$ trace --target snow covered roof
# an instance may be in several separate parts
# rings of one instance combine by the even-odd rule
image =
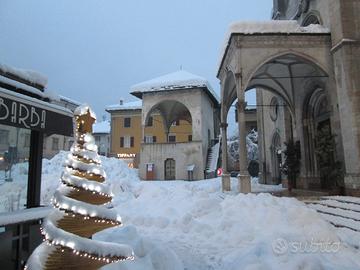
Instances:
[[[35,105],[45,109],[48,110],[65,115],[72,117],[73,113],[68,109],[62,106],[56,105],[58,104],[51,103],[19,93],[0,87],[0,94],[5,97],[7,97],[11,99],[20,101],[23,103],[31,105],[35,104]]]
[[[3,64],[0,63],[0,68],[3,72],[11,74],[16,76],[31,83],[39,85],[45,88],[47,85],[48,81],[47,77],[35,71],[22,69],[11,67],[7,65]]]
[[[232,34],[234,33],[251,35],[252,34],[282,33],[289,34],[297,33],[312,34],[326,33],[330,33],[329,29],[321,25],[317,24],[316,25],[312,24],[306,27],[300,26],[296,20],[273,20],[269,21],[255,22],[244,21],[232,23],[229,28],[229,33]]]
[[[219,98],[212,88],[208,81],[202,77],[195,75],[184,70],[174,72],[131,86],[131,94],[137,97],[141,98],[143,93],[150,92],[155,92],[164,91],[185,89],[198,88],[205,88],[210,96],[218,102],[219,102]]]
[[[109,105],[105,108],[106,111],[110,111],[125,110],[141,110],[142,108],[142,100],[136,100],[138,101],[129,102],[121,104],[117,104]]]
[[[225,56],[228,45],[229,46],[232,35],[236,34],[241,35],[252,35],[275,34],[329,34],[330,30],[322,25],[316,24],[312,24],[308,26],[304,27],[298,24],[297,20],[271,20],[269,21],[245,21],[235,22],[231,24],[229,28],[225,37],[225,43],[221,51],[219,69],[220,70],[222,63],[222,61]]]
[[[65,101],[73,104],[79,106],[83,103],[78,101],[77,101],[68,97],[61,95],[59,95],[60,100],[64,100]]]
[[[94,135],[96,133],[105,133],[109,134],[110,132],[110,122],[106,120],[106,121],[99,122],[94,124],[93,127],[93,131]]]

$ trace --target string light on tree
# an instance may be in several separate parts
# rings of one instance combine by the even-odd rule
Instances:
[[[33,253],[29,259],[25,269],[34,270],[44,269],[48,270],[57,269],[82,269],[87,270],[98,269],[107,264],[127,260],[131,260],[135,257],[132,249],[126,245],[96,241],[91,239],[92,235],[107,228],[122,225],[121,218],[114,209],[107,208],[113,196],[108,185],[104,182],[106,178],[106,174],[101,165],[92,131],[92,126],[96,119],[94,112],[86,105],[82,105],[74,111],[75,123],[75,141],[65,162],[65,168],[60,180],[61,184],[54,194],[51,201],[54,207],[54,211],[44,221],[41,231],[44,237],[44,242]]]

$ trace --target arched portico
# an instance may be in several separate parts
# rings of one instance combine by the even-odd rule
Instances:
[[[155,113],[160,113],[163,123],[166,139],[168,142],[169,138],[169,134],[171,126],[177,121],[182,120],[187,121],[192,127],[192,118],[191,113],[187,107],[182,103],[178,101],[174,100],[164,100],[157,103],[150,108],[146,113],[144,119],[143,127],[145,127],[148,122],[149,118]]]
[[[306,27],[299,31],[295,29],[293,33],[289,32],[283,33],[281,28],[278,32],[270,22],[268,26],[261,25],[253,26],[246,25],[244,32],[241,32],[241,25],[239,32],[231,34],[217,76],[221,80],[222,132],[225,136],[222,136],[223,152],[224,161],[224,150],[226,143],[226,120],[229,107],[236,98],[238,99],[238,115],[240,155],[240,167],[239,188],[241,192],[250,192],[250,186],[249,177],[246,170],[247,166],[245,123],[245,90],[256,88],[260,88],[269,90],[282,98],[292,116],[291,122],[294,128],[291,133],[295,140],[303,141],[302,106],[304,100],[314,89],[309,90],[304,87],[305,83],[310,80],[320,81],[324,84],[333,77],[332,62],[330,55],[330,36],[326,29],[319,28],[318,33],[306,32]],[[259,34],[260,29],[265,32]],[[248,30],[254,27],[253,31]]]

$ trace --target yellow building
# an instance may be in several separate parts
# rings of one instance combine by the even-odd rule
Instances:
[[[185,142],[192,141],[192,128],[191,124],[184,120],[175,121],[170,128],[169,132],[165,132],[162,118],[158,112],[154,112],[149,118],[144,130],[144,134],[142,134],[141,117],[142,119],[142,100],[125,103],[121,100],[119,104],[111,105],[106,108],[106,111],[110,113],[111,117],[110,153],[111,156],[117,157],[128,161],[130,166],[135,165],[136,168],[141,146],[141,143],[155,143],[178,142]],[[132,164],[134,160],[136,164]]]

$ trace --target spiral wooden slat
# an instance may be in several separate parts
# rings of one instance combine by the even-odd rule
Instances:
[[[109,263],[129,259],[133,259],[133,252],[129,247],[119,245],[119,252],[112,250],[107,252],[102,249],[101,253],[97,254],[98,251],[89,252],[85,246],[89,244],[88,240],[83,242],[81,239],[89,239],[94,234],[108,228],[121,225],[121,222],[115,211],[108,209],[106,205],[111,202],[112,198],[108,188],[103,182],[105,181],[105,174],[101,166],[100,160],[97,154],[97,148],[91,134],[93,125],[95,118],[90,108],[81,106],[75,112],[76,129],[75,132],[76,141],[71,150],[71,154],[66,161],[65,171],[61,178],[61,185],[55,193],[53,198],[53,202],[55,209],[44,222],[43,232],[47,244],[55,248],[48,254],[44,257],[43,269],[47,270],[64,269],[84,269],[88,270],[97,269]],[[31,264],[27,264],[26,269],[35,269]],[[99,247],[104,244],[98,242]]]

